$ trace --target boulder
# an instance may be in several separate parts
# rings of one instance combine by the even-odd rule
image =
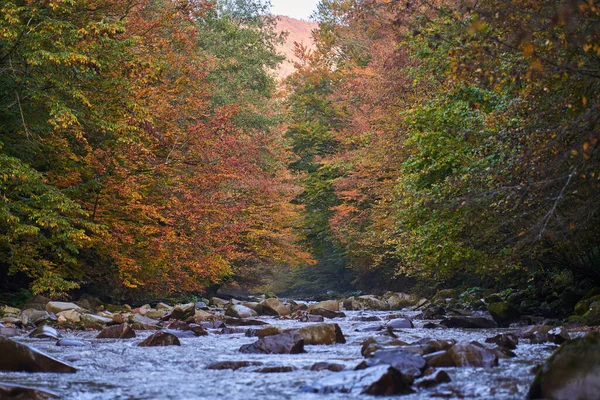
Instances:
[[[333,312],[337,312],[340,311],[339,306],[339,302],[336,300],[325,300],[327,301],[322,301],[318,303],[310,305],[307,310],[310,314],[314,310],[321,309],[328,310]],[[315,314],[317,313],[312,313]]]
[[[55,315],[43,310],[30,308],[23,310],[22,315],[25,315],[29,320],[29,321],[37,326],[46,324],[55,323],[57,320]]]
[[[330,375],[310,385],[304,387],[304,391],[327,394],[332,393],[347,393],[377,395],[388,395],[408,394],[414,392],[411,388],[411,378],[404,375],[399,371],[388,365],[381,365],[361,370],[351,371],[344,371],[336,374]]]
[[[276,316],[286,316],[291,314],[291,308],[276,298],[269,298],[260,303],[263,310],[263,314],[267,315]]]
[[[218,361],[220,362],[215,362],[208,365],[205,369],[220,370],[235,370],[246,367],[251,366],[258,366],[263,364],[261,362],[251,361]]]
[[[35,388],[20,386],[4,383],[0,383],[0,399],[5,400],[43,400],[59,398],[59,396],[53,393],[39,390]]]
[[[77,324],[81,322],[81,313],[73,309],[63,311],[56,314],[58,319],[58,322],[62,324]]]
[[[498,326],[495,321],[482,317],[460,316],[455,317],[450,317],[443,319],[440,323],[440,325],[450,328],[457,328],[480,329],[484,329],[497,328]]]
[[[421,316],[422,319],[428,320],[435,319],[439,319],[443,318],[446,313],[446,312],[445,308],[439,305],[431,305],[424,310],[422,315]]]
[[[247,307],[240,304],[232,304],[226,309],[225,315],[236,318],[249,318],[258,316],[258,313],[252,309]]]
[[[41,372],[64,373],[73,373],[77,370],[73,367],[46,355],[30,347],[7,338],[0,337],[0,354],[3,354],[0,358],[0,371],[28,372]]]
[[[310,367],[311,372],[312,371],[317,371],[328,370],[334,372],[339,372],[345,369],[345,366],[340,364],[325,362],[318,362],[314,364]]]
[[[231,318],[226,318],[224,322],[228,325],[239,326],[258,326],[269,325],[268,322],[267,322],[260,320],[251,319]]]
[[[4,306],[6,307],[0,308],[0,315],[4,317],[17,317],[21,314],[21,309],[13,307],[8,306]]]
[[[240,304],[242,305],[253,310],[258,314],[262,314],[262,306],[257,302],[244,302]]]
[[[124,324],[110,326],[103,329],[96,337],[101,339],[104,338],[108,338],[127,339],[136,337],[136,333],[128,323],[122,323]]]
[[[488,309],[494,320],[499,326],[503,327],[507,327],[513,322],[519,319],[521,315],[518,309],[509,303],[507,302],[497,302],[489,304]]]
[[[372,295],[363,295],[365,296],[351,297],[343,301],[343,305],[346,310],[389,310],[390,307],[388,303]]]
[[[140,330],[154,330],[158,329],[159,322],[155,320],[140,314],[132,314],[129,319],[133,329]]]
[[[421,376],[426,364],[425,360],[421,355],[406,351],[402,348],[392,349],[378,350],[373,353],[372,357],[367,359],[367,365],[370,367],[383,364],[392,366],[404,375],[414,378]]]
[[[50,299],[46,297],[40,295],[36,295],[26,300],[23,307],[25,309],[31,308],[32,309],[44,311],[46,310],[46,306],[50,301]]]
[[[270,336],[282,333],[282,331],[278,328],[273,326],[269,326],[264,328],[258,329],[249,329],[245,332],[245,336],[250,337],[256,336],[260,338],[267,337],[265,336]]]
[[[441,301],[442,302],[448,302],[451,300],[455,300],[459,298],[459,294],[457,290],[455,289],[442,289],[437,292],[435,296],[431,300],[433,303]]]
[[[456,365],[453,360],[449,353],[445,350],[441,350],[433,353],[427,354],[423,356],[426,361],[428,367],[438,368],[451,367],[455,367]]]
[[[534,325],[522,328],[517,334],[518,337],[525,339],[529,339],[532,344],[541,344],[550,342],[551,343],[560,344],[570,339],[570,336],[564,327],[558,327],[547,325]]]
[[[47,303],[45,309],[49,312],[56,314],[66,311],[71,310],[75,310],[79,312],[81,312],[86,311],[75,303],[67,302],[54,302],[52,301]]]
[[[338,324],[319,324],[315,325],[309,325],[297,330],[303,337],[305,345],[328,345],[338,343],[345,343],[346,341],[344,336]]]
[[[452,339],[439,339],[423,338],[412,344],[425,344],[432,347],[436,351],[447,350],[451,347],[456,344],[456,340]]]
[[[194,319],[197,323],[198,322],[206,320],[209,320],[217,318],[216,315],[206,311],[198,309],[195,310]]]
[[[159,331],[145,339],[144,341],[138,344],[138,346],[143,347],[168,346],[174,346],[172,345],[180,346],[181,344],[178,338],[174,334],[167,332],[163,331]]]
[[[153,319],[161,319],[167,315],[168,313],[169,315],[169,311],[165,310],[151,309],[152,310],[147,310],[147,312],[145,314],[146,317]]]
[[[408,343],[392,337],[377,336],[375,337],[371,337],[365,340],[361,345],[361,355],[365,357],[370,357],[378,350],[408,345]]]
[[[58,339],[60,335],[56,329],[52,327],[43,325],[38,327],[28,335],[30,338],[49,339]]]
[[[463,341],[456,344],[448,350],[448,353],[454,362],[455,365],[459,367],[481,367],[487,368],[499,365],[498,364],[498,356],[481,344],[476,342],[471,342]]]
[[[402,318],[397,318],[391,320],[387,322],[386,326],[391,328],[393,329],[397,329],[414,328],[414,326],[411,320],[410,319]]]
[[[487,343],[492,343],[496,344],[501,347],[513,350],[517,348],[518,342],[518,338],[515,334],[511,333],[503,333],[490,338],[488,338],[484,341]]]
[[[254,343],[241,346],[240,352],[250,354],[295,354],[304,353],[304,338],[296,331],[289,331],[279,334],[265,337],[260,339]]]
[[[186,304],[179,304],[174,307],[170,315],[172,319],[185,320],[191,317],[195,316],[195,311],[196,311],[194,303],[188,303]]]
[[[404,293],[398,293],[388,292],[383,296],[382,300],[386,302],[391,310],[398,310],[407,307],[416,305],[419,299],[415,296]]]
[[[567,400],[576,399],[597,399],[600,393],[600,334],[593,333],[580,338],[565,342],[544,364],[537,374],[527,396],[527,399]]]
[[[209,305],[217,308],[225,308],[229,303],[229,301],[225,300],[222,299],[217,297],[210,298]]]

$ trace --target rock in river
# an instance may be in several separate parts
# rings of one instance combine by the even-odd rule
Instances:
[[[318,324],[302,327],[298,332],[303,336],[305,345],[328,345],[338,343],[345,343],[346,341],[344,336],[338,324]]]
[[[458,343],[449,349],[448,353],[457,367],[492,367],[498,365],[498,359],[497,355],[478,342],[471,342],[463,341]]]
[[[497,328],[498,326],[494,321],[486,318],[480,317],[460,316],[462,317],[450,317],[443,319],[439,324],[449,328],[463,328],[480,329],[484,329]]]
[[[415,392],[410,387],[412,380],[396,369],[388,365],[381,365],[362,370],[354,371],[347,371],[328,376],[304,388],[306,391],[325,394],[338,392],[343,393],[355,393],[375,395],[384,395],[407,394]]]
[[[251,366],[258,366],[263,364],[261,362],[247,361],[218,361],[220,362],[215,362],[208,365],[205,369],[220,370],[227,370],[225,369],[235,370],[246,367]]]
[[[367,365],[370,366],[382,365],[383,364],[392,366],[403,374],[409,377],[414,378],[421,376],[426,364],[425,358],[417,354],[403,350],[402,348],[397,348],[395,349],[388,349],[376,351],[371,358],[367,359]]]
[[[278,299],[274,298],[269,298],[260,303],[262,307],[263,312],[265,315],[280,316],[285,316],[291,314],[291,308],[283,303]]]
[[[143,347],[168,346],[177,345],[175,346],[180,346],[181,344],[179,340],[176,336],[171,333],[163,331],[160,331],[150,336],[142,342],[137,345]]]
[[[137,337],[135,332],[128,323],[122,323],[124,324],[110,326],[103,329],[95,338],[114,338],[125,339]]]
[[[565,342],[546,362],[537,374],[527,397],[529,399],[565,400],[592,399],[598,399],[600,394],[600,333],[591,333],[582,338],[579,338]]]
[[[60,335],[56,329],[52,327],[43,325],[37,328],[29,334],[29,337],[33,338],[46,339],[58,339]]]
[[[240,352],[244,353],[267,354],[295,354],[304,353],[304,340],[302,335],[296,331],[291,331],[283,333],[264,337],[255,342],[255,343],[244,345],[240,348]]]
[[[226,309],[225,315],[236,318],[248,318],[257,316],[258,314],[256,311],[240,304],[232,304]]]
[[[3,357],[0,357],[0,370],[4,371],[41,372],[66,373],[72,373],[77,372],[75,368],[62,362],[48,356],[30,347],[9,339],[0,336],[0,353]]]

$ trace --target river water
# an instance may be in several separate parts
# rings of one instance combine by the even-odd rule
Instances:
[[[245,337],[243,333],[227,335],[212,333],[208,336],[180,339],[182,346],[160,347],[136,347],[140,341],[150,335],[152,331],[137,331],[138,338],[125,340],[95,339],[97,332],[64,332],[64,337],[85,341],[86,347],[57,347],[54,340],[21,338],[16,339],[76,367],[79,371],[74,374],[45,374],[0,372],[0,382],[31,386],[58,394],[61,398],[82,400],[101,399],[220,399],[244,400],[253,399],[295,399],[302,400],[373,399],[373,396],[347,393],[321,394],[307,392],[303,386],[337,372],[308,370],[314,363],[324,361],[346,365],[347,370],[352,369],[364,359],[360,353],[361,342],[377,333],[368,330],[384,322],[360,322],[357,318],[377,316],[384,320],[390,317],[412,317],[415,313],[409,312],[346,311],[347,317],[325,321],[339,323],[348,343],[325,346],[305,346],[307,353],[295,355],[256,355],[239,353],[240,346],[257,341],[256,337]],[[550,356],[555,347],[548,345],[535,345],[520,343],[516,350],[517,358],[500,360],[500,366],[492,368],[444,368],[453,381],[431,389],[418,389],[415,394],[401,396],[404,400],[439,398],[523,399],[534,377],[532,368]],[[472,330],[466,329],[423,329],[424,321],[414,320],[415,328],[394,331],[400,340],[411,342],[427,337],[438,339],[475,340],[483,343],[486,338],[509,330],[503,329]],[[236,370],[209,370],[204,367],[211,363],[224,360],[239,361],[261,361],[263,365]],[[269,317],[260,317],[278,328],[305,327],[306,323]],[[267,366],[283,366],[296,367],[295,371],[283,373],[260,373],[252,371]]]

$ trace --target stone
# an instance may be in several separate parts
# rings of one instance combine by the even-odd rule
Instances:
[[[110,318],[94,314],[81,314],[80,316],[81,322],[85,325],[94,325],[102,327],[108,324],[112,324],[113,322],[112,318]]]
[[[449,300],[453,299],[457,299],[459,298],[459,294],[457,290],[455,289],[443,289],[438,291],[431,301],[433,302],[440,301],[440,300],[446,302]]]
[[[57,346],[72,347],[81,347],[88,346],[88,344],[84,342],[78,340],[70,339],[59,339],[56,344]]]
[[[283,303],[277,298],[269,298],[260,303],[263,310],[263,314],[267,315],[276,316],[286,316],[291,314],[291,308]]]
[[[361,370],[349,371],[345,371],[325,377],[318,381],[310,385],[304,387],[305,391],[325,394],[336,393],[368,394],[371,395],[386,395],[409,394],[414,392],[411,388],[412,380],[394,368],[387,365],[381,365]]]
[[[55,328],[48,326],[43,325],[38,327],[28,335],[31,338],[46,339],[58,339],[60,336],[58,332]]]
[[[208,365],[205,369],[220,370],[225,370],[229,369],[234,371],[238,369],[250,366],[259,366],[264,363],[253,361],[218,361],[220,362],[215,362]]]
[[[154,330],[158,329],[159,322],[155,320],[145,316],[138,314],[132,314],[129,318],[133,329],[140,330]]]
[[[513,322],[519,319],[521,315],[518,309],[509,303],[507,302],[497,302],[489,304],[488,309],[494,320],[499,326],[503,327],[507,327]]]
[[[56,394],[34,388],[19,386],[5,383],[0,383],[0,399],[5,400],[39,400],[56,399],[60,397]]]
[[[449,349],[448,353],[457,367],[482,367],[486,368],[493,367],[498,365],[498,358],[495,354],[480,343],[474,342],[461,341]]]
[[[423,338],[412,344],[425,344],[432,347],[436,351],[447,350],[451,347],[456,344],[456,340],[452,339],[439,339]]]
[[[312,371],[317,371],[328,370],[334,372],[339,372],[345,369],[344,365],[326,362],[318,362],[314,364],[310,367],[311,372]]]
[[[194,320],[197,322],[214,319],[217,318],[216,315],[206,311],[198,309],[196,309],[194,316]]]
[[[62,318],[64,318],[64,323],[71,324],[77,324],[81,322],[81,313],[77,311],[74,309],[68,309],[70,310],[63,311],[56,314],[58,318],[59,323],[60,323]]]
[[[258,314],[262,314],[262,306],[260,303],[256,302],[244,302],[240,304],[243,306],[249,308],[253,310]]]
[[[0,371],[27,372],[41,372],[64,373],[72,373],[77,372],[75,368],[40,352],[30,347],[7,338],[0,336],[0,354],[3,354],[0,358]]]
[[[29,308],[22,311],[22,315],[26,315],[30,322],[31,322],[37,326],[38,325],[46,323],[52,323],[56,321],[56,316],[47,312],[48,311],[37,309]]]
[[[452,358],[446,350],[442,350],[433,353],[427,354],[423,356],[426,361],[428,367],[438,368],[451,367],[455,367],[456,365]]]
[[[245,333],[246,329],[242,328],[223,327],[219,333],[224,334],[234,334]]]
[[[416,383],[417,388],[431,388],[439,385],[445,383],[451,382],[450,376],[444,371],[438,371],[434,377],[428,378],[423,379]]]
[[[145,314],[146,317],[153,319],[161,319],[170,313],[166,310],[158,310],[151,309],[153,310],[148,310]]]
[[[258,316],[258,313],[252,309],[247,307],[240,304],[233,305],[233,304],[226,309],[225,315],[237,318],[249,318]]]
[[[300,328],[298,331],[303,337],[305,345],[327,345],[347,342],[338,324],[318,324],[316,325],[310,325]]]
[[[586,336],[565,342],[560,347],[544,364],[537,373],[528,393],[527,399],[569,400],[574,399],[597,399],[600,392],[600,333],[590,333]]]
[[[136,337],[136,334],[133,328],[127,323],[122,323],[124,324],[110,326],[103,329],[96,337],[100,339],[108,338],[123,339],[127,339]]]
[[[46,304],[46,311],[56,314],[58,314],[65,311],[74,310],[80,312],[86,311],[75,303],[67,302],[55,302],[51,301]]]
[[[396,338],[381,336],[371,337],[365,340],[361,345],[361,355],[364,357],[370,357],[378,350],[408,345],[409,344]]]
[[[502,333],[490,338],[488,338],[484,341],[487,343],[493,343],[498,345],[498,346],[513,350],[517,348],[518,342],[518,338],[515,334],[511,333]]]
[[[226,300],[221,299],[217,297],[210,298],[209,305],[217,308],[224,308],[230,303]]]
[[[180,346],[181,344],[178,338],[174,334],[167,332],[163,331],[159,331],[145,339],[145,340],[138,344],[138,346],[143,347],[169,346]]]
[[[195,316],[195,311],[196,311],[194,303],[188,303],[186,304],[179,304],[174,307],[170,315],[172,319],[185,320],[191,317]]]
[[[558,327],[547,325],[534,325],[522,328],[517,334],[518,337],[530,340],[531,344],[538,344],[549,343],[560,344],[570,339],[570,336],[564,327]]]
[[[343,305],[346,310],[389,310],[390,307],[388,303],[372,295],[363,295],[365,296],[351,297],[343,301]]]
[[[480,329],[486,329],[497,328],[498,326],[495,321],[482,317],[460,316],[455,317],[450,317],[443,319],[440,323],[440,325],[450,328],[457,328]]]
[[[290,331],[279,334],[265,337],[260,339],[254,343],[241,346],[240,351],[241,353],[252,354],[297,354],[304,353],[304,338],[296,331]]]
[[[445,308],[439,305],[431,305],[424,310],[422,315],[421,316],[422,319],[428,320],[435,319],[439,319],[443,318],[446,313],[446,312]]]
[[[388,292],[383,295],[383,300],[387,302],[391,310],[398,310],[407,307],[416,305],[419,299],[415,296],[404,293],[398,293]]]
[[[310,314],[312,310],[322,309],[330,311],[335,312],[336,312],[340,311],[339,306],[339,302],[336,300],[325,300],[327,301],[322,301],[318,303],[310,305],[307,310]],[[312,313],[315,314],[317,313]],[[319,315],[321,314],[316,314]]]
[[[36,295],[26,300],[24,304],[24,309],[30,308],[32,309],[44,311],[46,310],[46,306],[50,301],[50,299],[46,297],[40,295]]]
[[[163,302],[156,304],[156,310],[170,312],[172,311],[173,307],[165,303],[161,303]]]
[[[13,307],[7,306],[6,306],[0,309],[0,315],[4,317],[18,317],[21,312],[21,309]]]
[[[397,329],[414,328],[414,326],[411,320],[410,319],[402,318],[397,318],[391,320],[387,322],[386,326],[390,327],[393,329]]]
[[[392,366],[404,375],[414,378],[421,376],[426,364],[425,360],[421,355],[406,351],[402,348],[398,348],[394,349],[390,349],[378,350],[373,353],[372,357],[367,359],[367,365],[370,367],[384,364]]]
[[[250,337],[256,336],[260,338],[267,337],[265,336],[270,336],[282,333],[282,331],[278,328],[273,326],[269,326],[264,328],[258,329],[249,329],[245,332],[245,336]]]

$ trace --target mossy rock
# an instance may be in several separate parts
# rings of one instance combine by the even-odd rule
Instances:
[[[600,351],[600,335],[596,333],[591,333],[582,338],[567,341],[549,358],[538,372],[528,394],[526,399],[544,399],[561,400],[590,399],[597,398],[600,391]]]
[[[445,301],[447,299],[458,299],[459,295],[458,291],[455,289],[443,289],[438,291],[434,297],[432,298],[432,302],[437,302],[435,301],[441,300]]]
[[[504,302],[504,300],[500,295],[495,293],[496,294],[492,294],[485,297],[484,300],[487,304],[497,303]]]
[[[492,303],[488,306],[488,310],[498,325],[506,327],[519,318],[521,314],[517,308],[507,302],[496,302]]]

